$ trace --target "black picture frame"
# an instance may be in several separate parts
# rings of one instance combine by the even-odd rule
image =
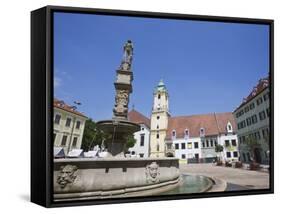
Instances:
[[[274,91],[274,21],[267,19],[259,19],[195,15],[164,13],[137,11],[98,9],[73,7],[51,6],[47,6],[31,12],[31,202],[47,207],[55,207],[85,205],[109,204],[120,203],[137,202],[199,198],[217,197],[236,196],[274,193]],[[194,20],[209,21],[231,23],[243,23],[268,25],[270,29],[270,57],[270,70],[269,74],[270,82],[270,140],[270,188],[263,190],[248,190],[229,192],[224,192],[202,193],[186,195],[160,196],[138,197],[82,201],[60,202],[54,202],[52,198],[53,176],[53,157],[52,134],[53,126],[52,122],[53,114],[53,44],[53,16],[54,12],[93,14],[134,17],[142,17],[171,19]]]

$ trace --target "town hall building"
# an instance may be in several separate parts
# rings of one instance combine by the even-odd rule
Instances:
[[[174,157],[194,163],[195,162],[212,162],[217,156],[221,157],[223,161],[238,161],[239,157],[238,144],[236,132],[237,130],[235,121],[232,112],[220,113],[213,113],[196,115],[180,116],[171,116],[169,109],[169,93],[162,79],[154,90],[153,97],[153,106],[150,121],[149,132],[150,130],[150,140],[145,143],[149,143],[149,157]],[[215,150],[217,144],[223,145],[224,150],[218,155]],[[137,110],[134,110],[129,113],[129,119],[133,122],[139,122],[130,118],[130,114],[136,114]],[[150,119],[145,118],[146,124]]]

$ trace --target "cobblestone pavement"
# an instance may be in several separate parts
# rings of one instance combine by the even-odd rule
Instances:
[[[233,168],[221,166],[216,166],[212,164],[180,164],[180,169],[181,173],[189,174],[194,175],[202,175],[210,177],[213,177],[224,180],[229,184],[230,188],[233,186],[238,190],[240,185],[240,189],[265,189],[269,188],[269,173],[265,172],[253,171],[242,169]]]

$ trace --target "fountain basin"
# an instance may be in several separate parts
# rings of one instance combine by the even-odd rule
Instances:
[[[114,128],[116,133],[121,133],[132,134],[140,130],[140,125],[139,125],[135,123],[123,120],[103,120],[97,122],[97,126],[102,130],[107,133],[113,133],[114,130]]]
[[[147,195],[147,191],[157,193],[169,190],[176,187],[180,180],[179,166],[178,159],[174,158],[110,158],[100,159],[83,158],[79,159],[54,159],[54,201],[60,201],[94,199],[118,197],[123,197],[141,195]]]
[[[110,136],[105,142],[106,147],[109,154],[109,157],[124,157],[124,152],[126,149],[126,143],[128,135],[132,135],[136,132],[140,130],[140,125],[139,125],[135,123],[124,120],[117,120],[112,119],[114,120],[105,120],[97,122],[97,127],[105,133],[109,135]]]

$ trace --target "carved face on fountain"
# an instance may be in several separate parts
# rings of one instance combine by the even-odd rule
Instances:
[[[155,162],[155,164],[150,165],[149,170],[150,175],[152,178],[156,178],[158,174],[158,166]]]
[[[65,188],[67,184],[73,183],[77,176],[76,174],[77,170],[77,167],[72,165],[68,165],[64,166],[61,166],[60,174],[59,174],[57,178],[57,183],[62,187],[60,188]]]
[[[159,165],[155,162],[150,163],[152,164],[147,165],[146,170],[147,181],[150,182],[156,183],[155,182],[159,181],[158,176],[160,174],[159,171]]]

